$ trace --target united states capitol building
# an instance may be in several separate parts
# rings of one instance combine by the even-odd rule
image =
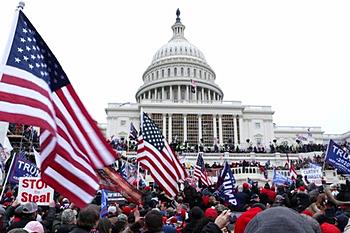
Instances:
[[[350,140],[350,132],[338,135],[326,135],[320,127],[276,126],[273,121],[274,109],[270,106],[246,105],[240,101],[230,101],[224,100],[224,94],[222,90],[216,83],[216,73],[207,62],[203,52],[185,38],[185,26],[181,21],[178,10],[176,21],[171,27],[173,34],[169,42],[156,51],[150,64],[142,75],[142,83],[135,95],[136,103],[109,103],[106,109],[107,119],[107,125],[101,127],[107,137],[115,136],[127,139],[132,122],[138,130],[140,122],[140,112],[143,111],[149,114],[159,127],[168,142],[176,141],[181,143],[186,142],[190,145],[202,144],[209,147],[215,145],[233,144],[243,147],[250,145],[267,147],[273,142],[295,144],[297,140],[307,143],[326,144],[330,138],[340,141]]]

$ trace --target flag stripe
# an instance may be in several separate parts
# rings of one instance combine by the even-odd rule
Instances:
[[[162,176],[162,179],[168,181],[170,186],[176,186],[175,184],[177,183],[176,178],[170,173],[166,173],[163,171],[164,165],[157,159],[153,158],[148,155],[149,151],[145,149],[144,151],[139,151],[139,158],[141,164],[144,161],[142,160],[147,160],[153,167],[154,165],[154,170],[158,171],[159,175]]]
[[[66,160],[59,154],[57,154],[57,155],[54,162],[50,164],[50,167],[56,171],[58,171],[62,174],[64,174],[64,177],[72,182],[76,184],[80,183],[83,188],[84,186],[84,190],[92,195],[94,195],[96,191],[99,187],[98,182],[92,179],[82,171],[77,169],[73,169],[75,165]],[[57,181],[61,181],[56,178],[58,177],[53,177],[53,179],[57,179]]]
[[[159,173],[155,166],[148,161],[148,159],[143,159],[141,163],[140,161],[140,165],[144,168],[145,168],[151,172],[151,175],[152,177],[161,188],[168,196],[173,197],[175,196],[178,190],[177,189],[177,188],[172,187],[171,183],[163,179],[162,174],[160,171]]]
[[[72,182],[64,177],[61,173],[56,171],[50,167],[48,167],[45,172],[46,173],[42,173],[42,178],[48,185],[49,183],[51,187],[55,187],[55,190],[63,195],[71,198],[75,205],[80,206],[85,206],[87,202],[89,204],[94,197],[95,196],[87,192],[80,185]]]
[[[105,164],[109,164],[115,161],[115,157],[119,157],[119,155],[113,156],[111,156],[116,154],[116,153],[113,149],[104,139],[104,137],[102,133],[95,122],[93,120],[85,107],[71,85],[68,85],[67,88],[71,96],[71,98],[75,100],[74,102],[77,106],[76,109],[81,115],[80,119],[84,118],[86,122],[86,128],[87,126],[90,128],[86,129],[92,137],[92,141],[94,141],[93,146],[95,146],[100,153],[96,154],[104,161]]]
[[[151,159],[153,161],[157,163],[157,165],[165,169],[167,173],[168,174],[175,180],[179,179],[178,178],[175,174],[176,174],[175,170],[173,166],[173,163],[170,162],[166,159],[164,160],[165,157],[163,152],[164,151],[160,152],[157,150],[152,148],[153,146],[148,143],[144,141],[140,142],[145,144],[144,145],[143,150],[148,152]],[[141,150],[140,152],[142,153],[143,151]]]
[[[47,116],[49,115],[45,112],[39,109],[37,109],[23,105],[15,105],[0,101],[0,110],[1,120],[4,121],[16,123],[22,122],[25,118],[27,126],[28,125],[35,125],[39,127],[45,128],[52,132],[55,132],[56,128],[52,121],[42,116]]]
[[[180,181],[180,179],[184,180],[187,175],[185,170],[182,166],[180,162],[175,153],[174,154],[173,161],[176,173],[177,173],[177,176]],[[170,158],[172,156],[168,153],[169,151],[173,153],[172,149],[170,148],[169,144],[166,143],[165,146],[168,149],[164,151],[166,152],[164,153],[167,153]]]
[[[60,119],[56,118],[56,121],[58,126],[58,130],[59,134],[62,139],[62,141],[59,141],[59,144],[65,148],[72,150],[72,154],[74,150],[74,152],[78,157],[86,163],[88,164],[89,163],[89,159],[88,158],[79,148],[69,133],[68,130]],[[89,166],[91,165],[87,165],[85,166]]]
[[[76,124],[76,126],[81,134],[79,137],[83,137],[85,140],[88,147],[87,149],[92,156],[91,157],[96,161],[92,161],[96,164],[103,164],[100,157],[98,156],[97,155],[97,149],[94,147],[89,145],[92,145],[92,141],[87,133],[87,132],[91,132],[91,129],[88,130],[90,131],[86,131],[83,126],[83,124],[86,124],[82,116],[77,117],[77,109],[72,109],[76,107],[74,107],[74,100],[69,97],[66,96],[67,92],[66,94],[65,88],[62,88],[62,90],[56,91],[56,93],[65,108],[65,109],[72,118],[72,119]],[[96,168],[101,168],[104,166],[100,165],[102,166],[100,166]]]
[[[99,168],[103,167],[100,161],[98,160],[93,156],[94,154],[91,147],[88,143],[88,142],[85,138],[77,125],[77,123],[70,114],[68,110],[67,111],[67,107],[69,107],[69,103],[65,103],[60,99],[58,95],[54,94],[53,98],[58,109],[55,111],[57,112],[57,116],[64,124],[69,131],[70,134],[74,140],[79,146],[80,149],[86,154],[91,155],[90,158],[91,158],[93,162],[97,163]]]
[[[5,100],[11,103],[28,103],[29,106],[36,107],[45,110],[50,113],[52,119],[54,115],[54,111],[52,106],[51,101],[48,97],[33,89],[24,88],[20,86],[10,84],[6,83],[0,82],[0,89],[2,93],[1,94]]]

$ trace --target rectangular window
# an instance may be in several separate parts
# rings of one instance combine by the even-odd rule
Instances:
[[[260,122],[256,122],[255,124],[255,128],[258,129],[262,128],[261,127],[261,126]]]
[[[194,146],[198,144],[199,139],[198,138],[198,116],[193,114],[188,114],[187,117],[187,140],[190,146]]]

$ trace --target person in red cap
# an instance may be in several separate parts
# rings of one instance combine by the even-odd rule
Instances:
[[[131,208],[129,206],[126,206],[122,207],[122,212],[126,215],[128,216],[131,212]]]
[[[324,222],[326,223],[321,224],[321,229],[322,233],[341,233],[341,232],[335,225],[331,224]]]
[[[209,220],[214,221],[218,215],[218,214],[215,208],[209,207],[211,208],[207,208],[204,213],[204,216],[209,219]]]
[[[254,207],[245,212],[239,217],[238,218],[235,225],[234,232],[237,233],[244,233],[244,231],[249,222],[259,213],[264,210],[258,207]]]

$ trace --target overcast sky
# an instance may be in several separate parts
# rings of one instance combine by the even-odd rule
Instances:
[[[172,37],[171,25],[175,22],[177,8],[181,9],[181,21],[186,26],[185,37],[203,52],[208,63],[216,73],[216,82],[224,91],[224,100],[238,100],[247,105],[271,105],[274,111],[274,122],[281,126],[321,126],[326,133],[343,133],[350,130],[350,105],[349,101],[350,71],[350,1],[295,0],[291,1],[278,0],[274,1],[251,1],[158,0],[121,1],[109,0],[92,1],[70,0],[27,0],[24,12],[44,39],[58,59],[83,102],[93,117],[100,122],[106,122],[105,108],[109,102],[135,102],[135,93],[142,84],[142,75],[150,63],[155,52]],[[13,0],[0,0],[0,51],[2,55],[6,45],[17,2]]]

